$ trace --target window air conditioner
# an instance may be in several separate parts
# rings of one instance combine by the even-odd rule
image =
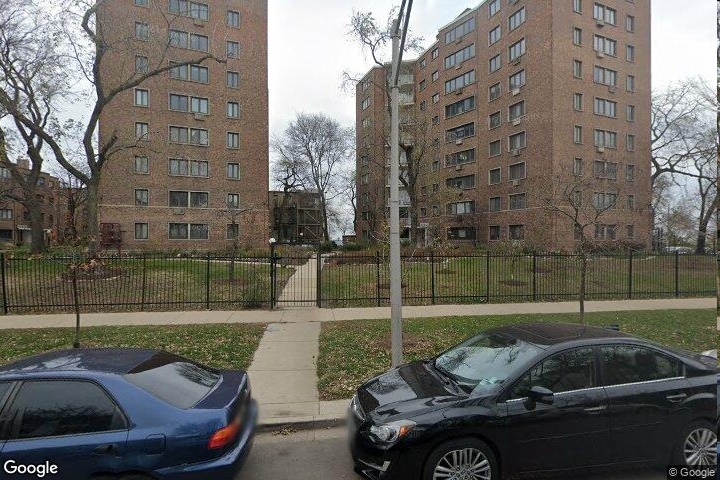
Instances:
[[[520,94],[520,89],[518,88],[514,88],[511,92],[513,96],[515,96],[519,94]]]
[[[519,149],[514,149],[512,150],[511,151],[511,155],[514,156],[518,156],[520,152]]]
[[[173,211],[174,214],[177,215],[184,215],[186,212],[185,208],[174,208]]]
[[[612,86],[610,86],[609,85],[608,90],[611,93],[615,93],[616,91],[616,87]]]
[[[596,151],[599,153],[604,153],[605,150],[604,147],[597,147]]]
[[[194,19],[193,24],[196,26],[203,27],[205,23],[199,19]]]
[[[463,141],[463,139],[462,138],[458,138],[457,140],[456,138],[456,145],[462,145]]]
[[[605,24],[604,20],[599,18],[600,19],[596,19],[596,23],[598,27],[603,27]]]
[[[456,70],[458,70],[462,68],[462,63],[458,63],[455,67]]]
[[[513,120],[512,123],[513,126],[517,126],[520,125],[521,121],[520,118],[517,118]]]
[[[455,168],[456,171],[458,171],[462,170],[463,166],[461,165],[456,165]]]
[[[463,92],[462,88],[458,88],[455,93],[457,95],[461,95]]]
[[[520,180],[518,179],[513,179],[511,182],[512,186],[514,186],[516,187],[520,185]]]
[[[597,58],[604,58],[604,52],[602,51],[596,51],[596,54]]]
[[[195,113],[194,115],[194,119],[198,121],[204,121],[205,119],[205,115],[201,113]]]

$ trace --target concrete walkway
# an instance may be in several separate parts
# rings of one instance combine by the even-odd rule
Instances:
[[[312,307],[316,306],[317,296],[317,255],[313,255],[306,263],[298,267],[293,275],[289,278],[278,299],[279,305],[283,307],[303,306]]]
[[[279,308],[275,310],[152,312],[110,313],[89,313],[81,315],[81,324],[85,326],[196,324],[219,323],[293,323],[324,322],[361,319],[390,319],[390,307],[321,309],[314,307],[308,308]],[[460,305],[403,306],[403,318],[418,318],[444,316],[515,315],[539,313],[573,313],[578,311],[578,302],[550,302],[546,303],[519,303]],[[716,309],[716,298],[686,299],[591,301],[586,303],[586,312],[609,311],[692,309]],[[12,315],[0,316],[0,329],[71,327],[75,325],[75,314],[45,314],[43,315]]]

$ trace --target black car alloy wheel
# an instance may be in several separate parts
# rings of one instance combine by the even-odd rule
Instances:
[[[709,422],[698,422],[690,425],[685,431],[683,446],[683,459],[685,464],[693,466],[704,466],[715,465],[717,461],[716,453],[717,439],[717,435]]]
[[[449,441],[441,445],[432,452],[428,458],[424,471],[423,480],[495,480],[499,478],[496,460],[492,451],[485,443],[477,439],[468,438]]]

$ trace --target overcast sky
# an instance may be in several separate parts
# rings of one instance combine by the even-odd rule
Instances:
[[[353,10],[370,11],[383,23],[393,4],[392,0],[359,0],[355,1],[329,0],[269,0],[269,43],[270,134],[281,133],[296,112],[323,112],[348,126],[354,125],[354,94],[341,89],[343,71],[366,72],[372,64],[363,54],[361,48],[348,37],[348,24]],[[672,82],[692,76],[700,76],[714,83],[716,66],[715,47],[715,3],[711,0],[652,0],[652,89],[661,88]],[[458,0],[415,0],[411,17],[411,29],[415,35],[425,37],[425,47],[434,41],[438,28],[450,22],[467,7],[473,8],[483,2]]]

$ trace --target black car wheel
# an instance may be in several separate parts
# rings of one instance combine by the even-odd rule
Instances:
[[[679,463],[694,466],[704,466],[715,465],[717,462],[717,434],[711,422],[703,421],[697,421],[690,424],[684,430],[676,452],[676,459]]]
[[[499,473],[496,459],[491,449],[482,441],[472,438],[466,438],[449,441],[440,445],[429,455],[424,469],[423,480],[499,480]]]

